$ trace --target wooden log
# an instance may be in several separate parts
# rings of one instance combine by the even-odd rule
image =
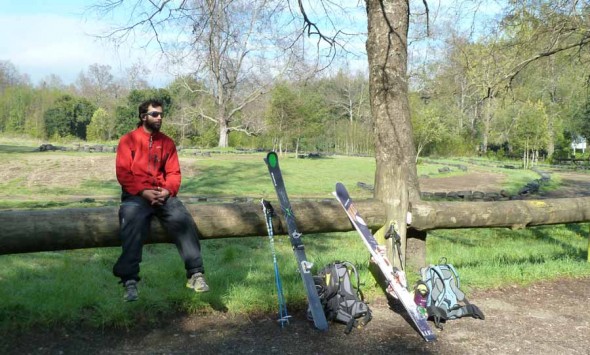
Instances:
[[[119,246],[117,208],[106,207],[100,208],[44,210],[0,211],[0,254],[5,254],[115,246]],[[590,197],[564,199],[481,202],[413,202],[412,207],[413,220],[411,227],[419,231],[450,228],[504,227],[523,228],[528,226],[585,222],[590,221]],[[266,236],[266,228],[261,208],[258,202],[244,203],[196,204],[185,204],[196,221],[203,239],[257,236]],[[345,214],[335,200],[319,201],[292,201],[292,203],[300,230],[303,234],[348,231],[353,229]],[[354,201],[370,229],[380,228],[386,221],[386,205],[372,199]],[[164,233],[158,222],[154,219],[151,236],[145,243],[164,243],[173,241]],[[275,234],[286,234],[286,228],[282,216],[274,221]],[[277,209],[278,202],[271,201]]]
[[[540,200],[523,200],[480,202],[422,202],[413,205],[413,221],[412,226],[417,229],[423,231],[439,229],[494,227],[524,228],[528,226],[574,223],[590,221],[590,197],[554,199]]]
[[[89,208],[46,210],[0,211],[0,254],[6,254],[86,248],[119,246],[118,231],[118,208],[106,207],[102,208]],[[196,204],[185,204],[195,221],[203,239],[257,236],[267,236],[267,231],[264,216],[259,202],[244,203]],[[292,205],[300,230],[303,234],[345,231],[352,231],[353,227],[340,206],[335,200],[317,201],[293,201]],[[362,211],[366,213],[367,224],[372,227],[378,227],[385,219],[384,206],[373,200],[364,200],[357,203]],[[146,243],[161,243],[172,242],[155,218],[152,223],[150,236]],[[271,201],[280,218],[275,217],[273,222],[276,234],[286,234],[286,225],[283,219],[278,201]]]

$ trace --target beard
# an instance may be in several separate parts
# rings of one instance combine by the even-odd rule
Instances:
[[[148,119],[147,121],[146,119],[145,124],[151,131],[155,133],[160,131],[161,126],[161,122],[150,122]]]

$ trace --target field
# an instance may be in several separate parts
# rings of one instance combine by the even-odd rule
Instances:
[[[190,338],[190,334],[207,334],[207,330],[196,324],[202,322],[212,327],[218,323],[241,330],[244,320],[275,334],[271,320],[276,309],[271,258],[267,238],[254,237],[203,241],[203,247],[208,279],[213,291],[203,295],[191,294],[183,285],[183,270],[175,248],[169,245],[150,245],[145,247],[139,303],[129,304],[122,303],[122,290],[110,272],[120,248],[106,248],[0,256],[0,330],[13,334],[15,341],[47,327],[62,335],[75,329],[104,330],[110,337],[122,330],[138,336],[143,330],[164,328],[163,332],[177,332]],[[531,290],[549,288],[545,292],[551,295],[551,281],[561,280],[575,286],[578,279],[588,284],[590,267],[587,262],[588,224],[540,227],[516,231],[503,229],[461,230],[441,230],[430,233],[427,242],[427,261],[433,264],[444,256],[458,268],[465,289],[472,298],[492,309],[499,304],[487,301],[488,294],[511,299],[513,292],[521,292],[542,301]],[[119,188],[114,175],[114,157],[113,153],[32,152],[35,147],[0,141],[0,209],[55,208],[114,205],[118,203]],[[260,154],[216,154],[206,157],[187,153],[180,155],[184,178],[181,199],[197,196],[222,199],[236,196],[275,199],[274,192]],[[371,191],[357,187],[357,182],[373,184],[374,159],[336,156],[317,159],[296,159],[286,155],[280,160],[291,199],[312,198],[329,198],[334,182],[343,181],[356,199],[370,197]],[[359,266],[365,294],[375,310],[376,317],[372,324],[387,320],[390,314],[381,292],[369,271],[367,255],[355,233],[334,233],[326,235],[306,235],[304,240],[310,257],[318,267],[337,259],[352,261]],[[468,172],[454,170],[449,174],[438,174],[439,164],[424,163],[418,166],[422,191],[446,190],[456,188],[495,191],[508,190],[513,192],[538,176],[531,172],[469,165]],[[279,235],[277,242],[278,256],[289,308],[295,315],[298,331],[307,334],[309,326],[304,322],[305,299],[298,275],[294,271],[293,257],[286,237]],[[567,187],[570,194],[575,192],[574,186],[567,185],[573,174],[554,173],[553,184],[542,193],[550,196]],[[149,352],[185,352],[180,349],[156,347]],[[49,341],[56,334],[42,332],[37,341]],[[493,317],[485,321],[491,332],[495,325]],[[584,174],[576,174],[576,179],[584,180]],[[561,299],[562,294],[552,294],[552,298]],[[396,327],[409,328],[403,321]],[[178,322],[187,322],[182,330]],[[317,348],[306,348],[312,352],[319,352]],[[113,348],[114,353],[126,347]]]

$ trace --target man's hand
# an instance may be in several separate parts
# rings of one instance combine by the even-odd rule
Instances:
[[[155,189],[147,189],[142,191],[141,196],[148,201],[151,205],[155,206],[159,206],[164,205],[166,201],[170,196],[170,192],[166,189],[164,189],[159,187]]]
[[[161,205],[165,204],[165,203],[170,196],[170,192],[167,189],[159,187],[157,188],[158,194],[157,199],[160,204]]]

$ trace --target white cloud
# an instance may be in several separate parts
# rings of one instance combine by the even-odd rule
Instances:
[[[104,65],[111,65],[114,76],[120,76],[123,69],[130,66],[141,58],[146,65],[152,64],[144,51],[124,48],[117,50],[106,42],[90,35],[104,32],[105,25],[97,21],[84,21],[80,18],[51,14],[44,15],[38,14],[16,15],[12,16],[0,15],[0,41],[4,50],[0,53],[0,60],[9,60],[16,66],[21,74],[28,74],[35,83],[51,74],[57,74],[66,84],[74,81],[80,72],[87,70],[90,65],[97,63]]]

